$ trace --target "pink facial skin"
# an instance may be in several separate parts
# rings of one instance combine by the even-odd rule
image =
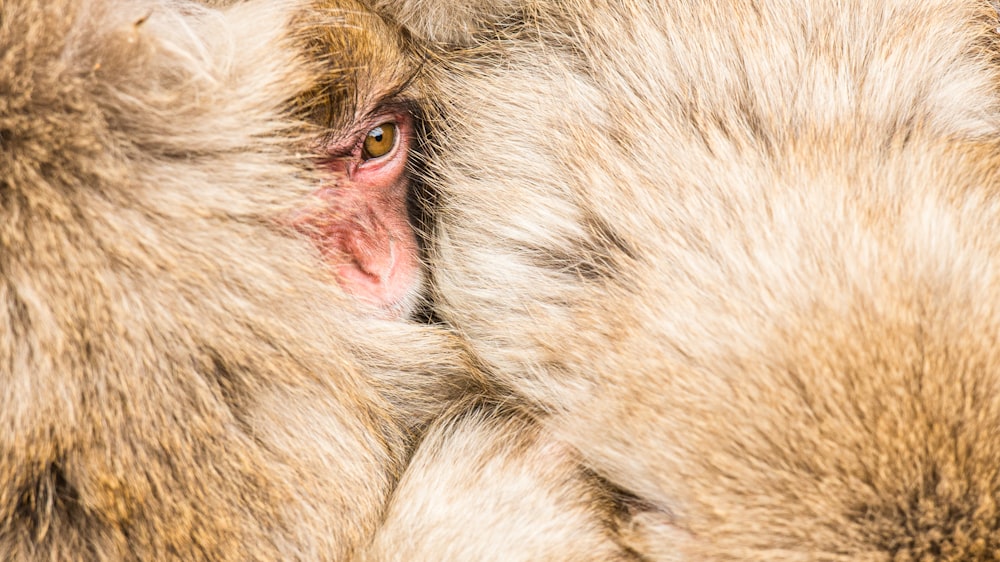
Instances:
[[[305,211],[293,221],[293,225],[312,239],[346,291],[382,309],[389,317],[406,315],[421,280],[417,241],[408,217],[406,202],[409,184],[406,172],[407,159],[413,137],[413,121],[405,111],[380,113],[366,121],[349,137],[327,140],[318,146],[321,169],[329,171],[329,179],[315,194],[319,204]],[[367,159],[363,147],[368,132],[386,122],[396,125],[395,145],[385,155]]]

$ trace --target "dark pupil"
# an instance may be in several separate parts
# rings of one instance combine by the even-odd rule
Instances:
[[[372,138],[377,142],[381,142],[383,138],[383,132],[381,127],[377,127],[370,132],[369,135]]]

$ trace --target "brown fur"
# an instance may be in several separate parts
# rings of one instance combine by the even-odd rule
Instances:
[[[407,86],[421,64],[417,53],[410,49],[399,31],[365,8],[360,2],[352,0],[315,0],[299,13],[294,24],[295,33],[302,38],[305,54],[310,60],[320,63],[328,72],[317,76],[312,89],[299,97],[298,104],[310,120],[327,132],[350,131],[356,122],[382,105],[407,102]]]
[[[672,560],[996,560],[1000,553],[1000,236],[997,19],[987,0],[811,2],[807,0],[675,2],[507,1],[492,12],[485,2],[403,1],[376,4],[434,46],[419,85],[429,101],[433,151],[426,164],[437,198],[432,254],[439,313],[461,331],[502,384],[523,394],[547,416],[546,424],[602,476],[642,497],[650,509],[637,519],[633,540],[650,558]]]
[[[0,8],[0,378],[0,560],[341,560],[367,541],[381,517],[385,501],[408,456],[413,435],[462,384],[465,367],[458,347],[436,328],[379,321],[359,313],[328,276],[309,242],[280,226],[280,219],[316,189],[300,128],[286,113],[289,101],[329,79],[331,70],[304,63],[287,27],[294,5],[247,1],[218,12],[184,4],[146,1],[6,0]]]
[[[349,1],[296,4],[213,2],[221,11],[184,3],[14,0],[0,6],[0,142],[0,358],[0,423],[8,429],[0,443],[0,558],[7,560],[346,560],[361,552],[365,560],[521,559],[602,560],[628,558],[614,535],[615,508],[595,477],[580,470],[575,453],[530,421],[481,406],[456,405],[431,427],[386,514],[384,510],[419,431],[464,389],[474,373],[451,338],[434,327],[376,320],[339,290],[311,244],[282,225],[320,182],[308,153],[318,138],[356,134],[355,125],[383,103],[406,103],[408,81],[418,65],[397,31]]]

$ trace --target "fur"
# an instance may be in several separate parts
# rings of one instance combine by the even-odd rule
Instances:
[[[498,5],[442,0],[386,1],[376,4],[428,45],[430,56],[417,85],[427,98],[431,147],[425,166],[434,198],[430,253],[439,315],[460,330],[498,383],[526,397],[556,437],[578,450],[591,469],[646,502],[630,540],[650,559],[672,560],[993,560],[1000,555],[1000,243],[997,14],[986,0],[812,2],[808,0],[673,2],[516,1]]]
[[[306,61],[289,25],[298,9],[294,4],[250,1],[220,11],[177,2],[78,0],[6,0],[0,8],[0,374],[0,560],[344,560],[369,539],[412,447],[414,435],[462,385],[469,368],[453,338],[433,327],[380,321],[360,312],[325,272],[310,242],[280,226],[280,219],[314,190],[303,127],[287,113],[292,100],[315,87],[324,68]]]
[[[528,418],[493,407],[461,405],[432,425],[404,474],[365,560],[383,562],[461,560],[508,562],[526,561],[627,561],[636,559],[619,543],[618,516],[615,498],[606,492],[602,482],[581,468],[576,453]]]

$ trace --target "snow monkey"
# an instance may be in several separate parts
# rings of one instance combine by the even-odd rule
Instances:
[[[436,312],[462,334],[499,383],[520,393],[543,413],[546,427],[581,455],[594,472],[641,500],[627,540],[651,560],[996,560],[1000,555],[1000,60],[997,13],[987,0],[882,1],[738,0],[619,2],[571,0],[375,0],[373,5],[433,50],[415,84],[426,95],[430,141],[424,169],[435,197],[429,249]]]
[[[386,515],[363,559],[383,561],[498,560],[504,562],[546,560],[602,561],[634,560],[634,554],[623,548],[618,537],[619,508],[612,492],[590,473],[581,469],[576,451],[560,442],[521,412],[495,405],[506,400],[503,396],[459,401],[428,429],[394,493]],[[405,159],[420,143],[418,95],[411,86],[418,73],[417,56],[393,28],[351,2],[313,2],[312,16],[298,32],[312,38],[309,55],[339,70],[303,97],[310,120],[325,131],[317,144],[321,168],[338,180],[320,193],[321,199],[329,205],[299,224],[308,227],[345,288],[391,313],[403,315],[413,310],[423,279],[417,260],[416,239],[407,220],[406,194],[412,186],[417,199],[428,195],[409,183]],[[349,31],[330,25],[342,20]]]
[[[423,277],[406,201],[409,186],[406,161],[416,135],[405,87],[417,68],[397,31],[349,0],[301,4],[259,1],[200,4],[146,0],[6,0],[0,8],[0,422],[0,560],[444,560],[452,554],[505,559],[611,559],[628,557],[613,535],[614,505],[592,476],[579,469],[577,454],[521,415],[454,398],[476,379],[458,341],[438,327],[403,321],[417,303]],[[404,470],[420,432],[430,424],[412,471]],[[510,526],[466,531],[471,524],[498,521]],[[457,494],[441,504],[440,485]],[[459,512],[463,507],[477,510],[471,523]]]
[[[546,560],[633,560],[635,556],[620,545],[617,530],[619,508],[612,493],[590,473],[581,469],[577,453],[521,413],[495,404],[505,398],[474,399],[458,401],[428,429],[393,496],[385,518],[363,559],[383,561],[496,560],[504,562]],[[396,30],[354,4],[342,1],[312,3],[313,19],[298,31],[312,39],[309,55],[341,70],[303,96],[309,118],[325,132],[317,144],[321,168],[338,178],[337,185],[321,190],[321,200],[330,205],[297,224],[309,226],[325,257],[336,266],[337,276],[346,289],[390,312],[403,315],[413,310],[423,279],[417,261],[416,239],[407,221],[406,194],[410,187],[405,167],[406,157],[419,143],[417,93],[410,87],[420,66]],[[345,213],[349,221],[332,222],[353,204],[362,210]],[[344,20],[350,33],[329,24]]]
[[[307,56],[331,71],[321,74],[313,87],[297,99],[299,107],[320,132],[311,149],[327,181],[316,194],[316,203],[293,219],[298,229],[310,235],[346,290],[383,310],[389,316],[406,316],[416,305],[422,279],[416,238],[408,216],[408,157],[415,144],[415,125],[406,87],[418,66],[415,55],[407,50],[402,38],[388,25],[353,0],[313,1],[295,23],[296,33],[303,37]]]
[[[333,208],[316,175],[345,174],[354,184],[405,187],[396,171],[369,172],[354,149],[337,155],[355,158],[320,170],[306,150],[317,145],[311,130],[290,113],[291,102],[328,80],[330,65],[308,60],[291,25],[296,9],[276,2],[246,2],[218,9],[176,2],[80,0],[8,0],[0,4],[0,469],[0,560],[345,560],[369,540],[412,447],[412,438],[460,383],[466,369],[459,347],[440,328],[378,319],[342,291],[320,258],[332,256],[329,246],[319,251],[301,231],[316,220],[302,208]],[[364,161],[388,156],[395,146],[375,126],[330,131],[325,139],[359,144]],[[395,277],[358,258],[358,269],[395,283],[416,279],[412,260]],[[372,290],[361,296],[393,305],[400,292]],[[378,226],[401,231],[395,206]],[[346,241],[335,249],[376,246]],[[347,33],[345,25],[330,25],[329,34]],[[352,206],[334,208],[345,217]]]

